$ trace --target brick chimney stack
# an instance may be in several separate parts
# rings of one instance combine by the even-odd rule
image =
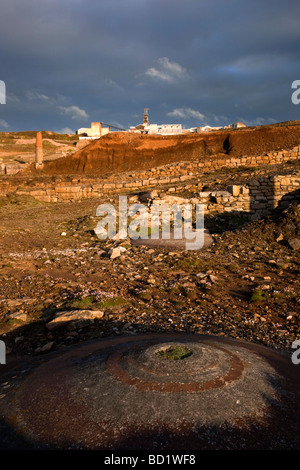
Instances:
[[[36,135],[36,168],[41,168],[43,165],[43,151],[42,136],[42,132],[38,131]]]

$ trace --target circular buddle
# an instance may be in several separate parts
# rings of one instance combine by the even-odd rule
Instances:
[[[131,347],[125,346],[109,356],[107,363],[107,369],[116,380],[134,387],[140,390],[168,392],[198,392],[210,389],[222,387],[226,384],[241,377],[244,367],[242,360],[236,355],[225,349],[215,345],[210,346],[204,343],[199,344],[191,342],[188,349],[193,353],[181,358],[182,363],[168,360],[164,365],[157,353],[161,351],[186,349],[185,344],[166,345],[155,347],[155,352],[147,342],[141,347]]]
[[[74,347],[60,354],[56,353],[45,362],[33,364],[21,375],[12,372],[4,379],[14,386],[0,406],[0,410],[6,424],[11,431],[22,437],[25,446],[40,448],[119,449],[158,449],[251,448],[274,445],[274,437],[279,446],[299,446],[298,421],[282,426],[287,419],[294,418],[299,401],[299,374],[295,374],[295,367],[287,356],[257,345],[227,338],[198,335],[168,335],[158,334],[104,339]]]

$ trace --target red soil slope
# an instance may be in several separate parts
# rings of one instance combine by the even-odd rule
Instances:
[[[53,161],[45,162],[43,170],[39,170],[38,174],[51,175],[75,175],[79,174],[92,175],[99,175],[114,172],[138,171],[181,161],[192,161],[214,155],[240,156],[245,155],[257,155],[267,152],[283,149],[288,149],[300,144],[300,125],[284,125],[280,126],[263,126],[255,128],[232,129],[198,134],[190,134],[170,136],[162,136],[144,135],[121,132],[113,132],[95,141],[71,155]],[[36,175],[37,171],[32,167],[25,172]]]

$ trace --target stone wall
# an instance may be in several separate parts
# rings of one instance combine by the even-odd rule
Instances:
[[[243,212],[259,215],[264,215],[279,205],[283,206],[294,200],[299,200],[300,190],[300,174],[291,175],[264,177],[251,181],[246,185],[239,185],[229,186],[226,191],[215,191],[199,192],[199,197],[191,199],[190,202],[194,204],[199,203],[203,204],[206,213]]]
[[[96,198],[111,192],[131,190],[141,190],[165,184],[183,183],[191,179],[195,179],[197,175],[216,170],[224,167],[231,168],[242,166],[249,167],[264,164],[273,165],[300,158],[300,146],[291,149],[255,156],[245,156],[238,158],[227,158],[211,157],[205,161],[191,162],[183,162],[152,169],[145,172],[138,172],[120,176],[116,182],[116,174],[110,177],[93,179],[89,178],[74,178],[70,181],[53,182],[53,183],[40,182],[33,186],[19,186],[11,181],[3,180],[0,184],[0,196],[5,196],[9,191],[21,195],[29,195],[41,201],[48,202],[59,202],[77,200],[88,198]],[[295,193],[299,188],[299,174],[258,179],[251,181],[246,186],[232,186],[226,191],[199,192],[198,202],[204,204],[207,212],[245,211],[250,213],[259,212],[263,213],[277,206],[279,201],[285,196],[290,194],[290,198],[296,197]]]
[[[0,175],[14,175],[18,173],[26,167],[28,166],[28,164],[19,162],[8,162],[10,163],[1,162],[0,165]]]

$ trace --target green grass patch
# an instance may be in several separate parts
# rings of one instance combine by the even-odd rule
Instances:
[[[190,271],[199,270],[203,269],[203,261],[199,259],[189,258],[185,258],[174,263],[174,264],[173,268],[176,270],[185,270]]]
[[[250,299],[250,302],[262,301],[266,301],[269,297],[269,294],[261,290],[257,290],[253,292]]]
[[[296,294],[292,292],[286,291],[287,292],[274,293],[273,295],[275,299],[292,299],[296,298]]]
[[[86,296],[88,297],[79,298],[72,301],[70,305],[72,308],[79,309],[88,309],[95,301],[96,300],[94,296]]]
[[[150,301],[152,298],[152,296],[150,292],[148,291],[144,292],[143,292],[139,294],[139,298],[144,301]]]
[[[169,347],[161,350],[157,352],[156,353],[157,356],[163,359],[170,360],[181,360],[191,356],[192,353],[193,352],[184,346],[171,346]]]
[[[118,308],[127,304],[128,302],[129,301],[120,297],[113,297],[113,298],[103,301],[98,304],[100,308],[109,309],[113,309]]]
[[[7,208],[7,206],[30,206],[34,205],[34,206],[44,204],[40,201],[36,200],[33,196],[27,195],[17,195],[13,193],[10,193],[5,196],[1,197],[0,198],[0,209],[3,208]]]
[[[115,297],[101,301],[99,302],[95,296],[91,295],[83,297],[78,297],[71,301],[68,305],[69,308],[80,309],[84,309],[82,310],[89,309],[116,309],[128,303],[128,300],[124,299],[120,297]]]
[[[56,145],[54,143],[49,140],[43,140],[43,149],[46,150],[54,150],[52,149],[56,148]]]

